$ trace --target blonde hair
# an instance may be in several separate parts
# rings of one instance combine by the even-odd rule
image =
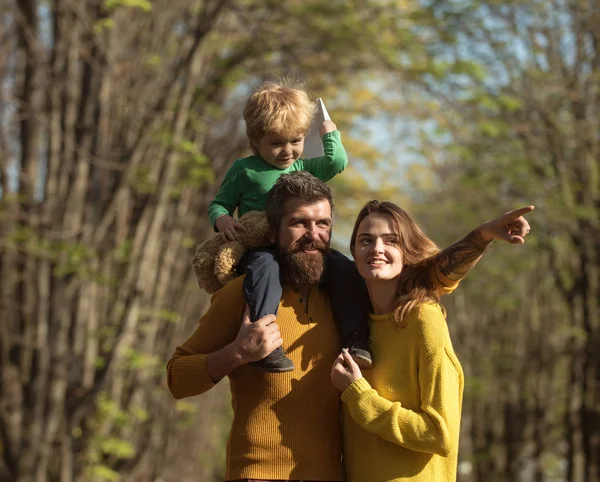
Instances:
[[[439,304],[445,316],[445,309],[440,302],[440,296],[435,289],[431,280],[430,270],[433,259],[440,251],[436,244],[428,238],[418,223],[407,213],[394,203],[374,200],[367,203],[360,212],[355,223],[350,243],[350,250],[354,256],[359,225],[369,215],[378,214],[388,217],[393,231],[398,239],[398,245],[402,255],[403,269],[398,279],[396,305],[394,312],[394,321],[401,327],[405,326],[404,319],[411,310],[424,303],[431,302]]]
[[[299,79],[283,78],[276,81],[269,81],[262,84],[249,98],[244,109],[244,119],[246,123],[246,131],[251,145],[256,142],[267,133],[273,133],[290,138],[308,133],[316,110],[316,105],[305,89],[304,85]]]

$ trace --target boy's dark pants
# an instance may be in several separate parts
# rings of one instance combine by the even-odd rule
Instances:
[[[369,335],[368,316],[371,306],[364,281],[357,271],[355,263],[336,250],[330,250],[326,255],[325,270],[321,284],[329,292],[333,314],[339,326],[344,346],[351,344],[354,336],[367,341]],[[239,273],[246,273],[244,284],[245,296],[250,309],[250,318],[253,322],[268,314],[276,314],[282,294],[283,275],[278,260],[276,248],[262,248],[247,252],[240,262],[237,269]]]

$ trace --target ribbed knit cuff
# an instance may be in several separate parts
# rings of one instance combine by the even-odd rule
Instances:
[[[345,404],[351,405],[358,402],[361,395],[364,392],[371,389],[371,387],[367,380],[363,377],[354,381],[351,385],[346,388],[342,394],[341,399]]]
[[[218,211],[220,212],[213,213],[209,213],[209,220],[213,228],[214,232],[218,232],[218,231],[215,224],[217,219],[222,216],[227,215],[229,215],[229,213],[225,211],[226,212]]]
[[[336,141],[340,139],[340,132],[339,130],[335,130],[324,134],[321,138],[322,140],[326,140],[327,138],[334,137]]]
[[[169,379],[171,392],[178,398],[197,395],[206,391],[215,386],[215,384],[209,376],[207,370],[206,365],[207,355],[203,354],[181,357],[174,360],[170,368]]]

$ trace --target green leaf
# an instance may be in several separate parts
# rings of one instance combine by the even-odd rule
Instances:
[[[135,455],[135,447],[131,443],[121,439],[114,437],[109,437],[99,441],[98,447],[100,451],[107,455],[112,455],[119,458],[124,459],[132,459]]]
[[[597,220],[600,216],[600,210],[589,206],[578,205],[574,207],[573,211],[575,215],[578,219],[585,220]]]
[[[121,7],[135,8],[141,10],[145,12],[150,12],[152,9],[152,3],[148,0],[106,0],[104,6],[105,4],[106,9],[111,10]]]
[[[98,477],[111,482],[118,482],[121,480],[121,476],[119,474],[108,467],[103,465],[94,465],[89,470],[90,478]]]
[[[100,34],[102,31],[106,30],[110,30],[114,28],[116,24],[115,23],[114,19],[110,18],[104,18],[100,20],[99,20],[94,23],[93,29],[96,34]]]
[[[499,104],[507,110],[513,112],[520,110],[523,106],[521,99],[513,96],[507,95],[500,95],[497,99]]]

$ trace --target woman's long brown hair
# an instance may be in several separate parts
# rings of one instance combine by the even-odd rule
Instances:
[[[393,231],[398,239],[398,245],[402,255],[403,269],[398,279],[397,294],[397,304],[394,313],[394,319],[399,326],[405,326],[404,319],[409,312],[419,305],[428,302],[433,302],[439,304],[445,315],[445,310],[440,301],[438,292],[434,289],[430,269],[434,258],[440,251],[436,244],[428,238],[420,226],[412,217],[396,204],[387,201],[381,202],[374,200],[368,202],[359,213],[353,229],[350,245],[351,252],[354,256],[359,225],[368,215],[377,214],[389,217]]]

